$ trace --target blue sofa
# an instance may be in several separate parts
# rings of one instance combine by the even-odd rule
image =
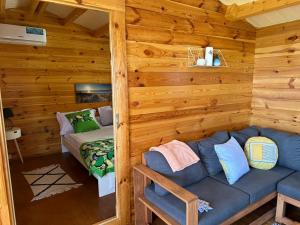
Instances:
[[[279,131],[273,129],[259,128],[252,126],[239,131],[229,132],[219,132],[208,138],[187,143],[199,157],[202,161],[174,174],[165,159],[159,152],[148,152],[144,154],[145,164],[134,167],[134,176],[136,225],[142,225],[151,223],[151,214],[153,212],[166,222],[170,224],[193,225],[199,224],[204,225],[230,224],[238,220],[276,197],[278,192],[282,195],[293,199],[300,200],[300,165],[300,135]],[[267,137],[275,141],[279,150],[279,159],[277,164],[272,170],[263,170],[253,169],[241,178],[234,185],[229,185],[214,149],[214,145],[226,142],[233,135],[243,148],[248,138],[259,135]],[[197,209],[197,199],[208,201],[214,209],[200,214]],[[273,209],[256,222],[261,224],[275,215],[275,210]],[[283,216],[279,213],[278,218]]]

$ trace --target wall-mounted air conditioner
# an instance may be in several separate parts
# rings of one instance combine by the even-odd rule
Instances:
[[[32,27],[24,26],[20,26],[5,24],[0,24],[0,43],[17,44],[30,45],[41,46],[45,46],[47,41],[46,34],[46,30],[41,28]]]

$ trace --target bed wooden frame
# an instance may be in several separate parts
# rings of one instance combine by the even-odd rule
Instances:
[[[110,30],[110,40],[112,76],[113,101],[114,115],[114,124],[117,124],[114,128],[115,150],[119,154],[115,154],[116,180],[116,217],[93,224],[96,225],[128,225],[131,223],[130,218],[130,198],[131,194],[130,187],[130,163],[129,140],[129,131],[128,92],[127,65],[126,54],[126,38],[125,15],[125,0],[32,0],[38,2],[44,2],[60,4],[80,8],[104,11],[110,13],[110,20],[109,24]],[[0,224],[5,225],[16,225],[10,177],[4,123],[2,110],[2,106],[0,103],[0,147],[0,207]]]
[[[162,210],[157,207],[149,201],[144,197],[144,191],[147,185],[152,181],[158,184],[167,190],[186,204],[186,225],[198,225],[198,197],[165,177],[145,166],[145,160],[143,160],[143,164],[134,167],[133,171],[134,187],[134,194],[135,216],[135,225],[147,225],[152,223],[152,213],[156,214],[156,215],[168,225],[180,225],[171,217]],[[277,193],[273,192],[257,202],[252,204],[243,210],[239,212],[221,224],[222,225],[229,225],[237,221],[277,197]],[[276,212],[276,208],[275,207],[270,210],[254,221],[249,225],[261,225],[274,217]]]
[[[107,195],[115,193],[115,184],[113,186],[114,191],[104,191],[103,193],[102,188],[104,183],[115,183],[115,182],[116,178],[115,176],[115,172],[114,172],[107,174],[103,177],[101,177],[95,174],[91,174],[97,179],[98,187],[98,197],[103,197]],[[77,159],[77,161],[79,161],[82,166],[88,170],[88,168],[80,157],[80,156],[73,154],[75,152],[81,151],[79,150],[74,147],[67,141],[61,135],[61,141],[62,153],[64,153],[68,152],[73,155],[73,157]]]

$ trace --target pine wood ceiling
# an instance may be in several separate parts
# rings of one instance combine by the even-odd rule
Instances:
[[[274,10],[270,11],[268,10],[264,13],[260,13],[254,16],[247,17],[246,20],[250,23],[257,28],[261,28],[293,21],[300,20],[300,12],[299,14],[300,8],[300,1],[286,1],[286,4],[285,1],[271,0],[267,0],[269,1],[264,1],[266,5],[267,4],[271,5],[275,7],[277,4],[285,3],[283,5],[288,6],[289,6],[288,3],[292,6],[288,7],[279,7]],[[235,4],[239,6],[245,4],[254,2],[254,4],[262,0],[220,0],[223,4],[230,5],[228,6]],[[258,9],[262,11],[265,10],[264,6],[259,6]],[[251,9],[251,4],[249,8]]]
[[[82,9],[77,9],[67,6],[60,5],[49,3],[44,2],[37,0],[0,0],[0,6],[1,10],[0,14],[4,15],[6,10],[17,9],[21,9],[25,11],[27,16],[32,17],[32,19],[38,18],[40,16],[45,16],[49,15],[58,17],[62,22],[63,25],[67,25],[73,23],[86,28],[90,30],[92,34],[100,35],[100,32],[108,34],[108,27],[109,17],[108,13],[104,12]]]

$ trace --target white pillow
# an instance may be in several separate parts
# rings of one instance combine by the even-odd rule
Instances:
[[[106,106],[98,108],[99,115],[100,117],[100,121],[101,125],[106,126],[112,125],[113,123],[113,110],[111,106]]]
[[[58,112],[56,113],[56,117],[60,126],[60,135],[64,135],[74,133],[74,131],[73,127],[65,115],[76,112],[84,111],[89,110],[91,111],[91,114],[94,119],[98,123],[95,116],[96,110],[94,109],[83,109],[83,110],[71,112]]]
[[[68,120],[65,116],[65,115],[69,113],[65,113],[57,112],[56,115],[56,117],[60,127],[60,135],[64,135],[74,133],[74,130],[72,126]]]

